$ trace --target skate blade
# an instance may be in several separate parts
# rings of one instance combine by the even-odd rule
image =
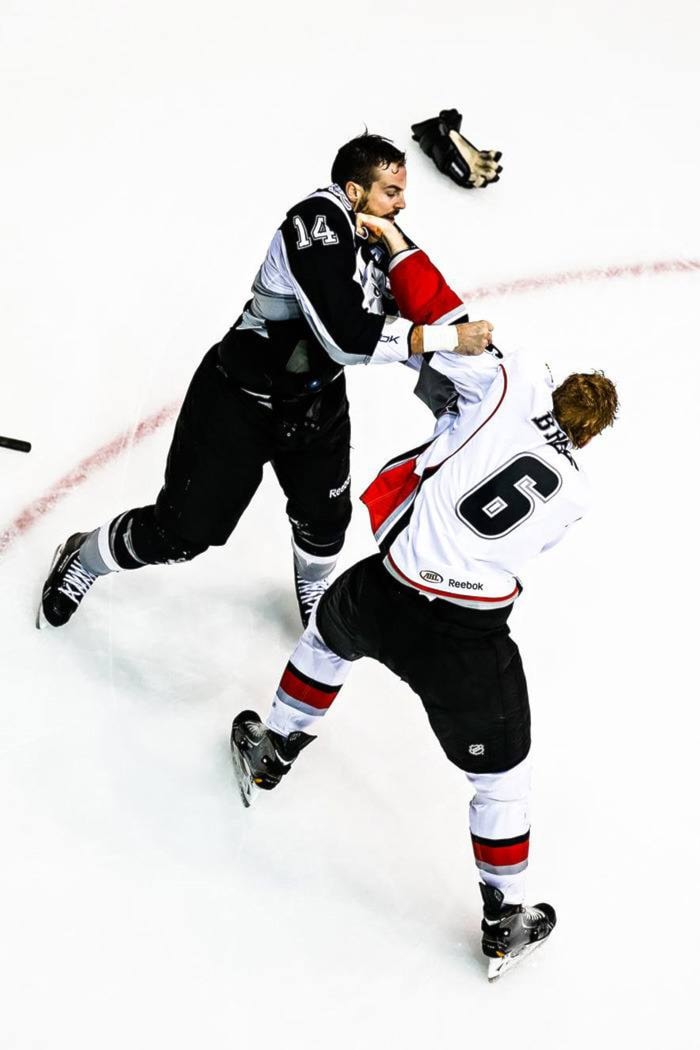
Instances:
[[[496,980],[513,968],[526,958],[536,949],[545,943],[548,938],[544,938],[529,945],[528,945],[515,955],[506,955],[502,957],[489,959],[488,974],[488,979],[490,983]]]
[[[53,626],[46,618],[43,611],[43,586],[40,598],[35,623],[36,628],[40,630],[47,628],[53,628]],[[48,571],[47,578],[51,575],[65,544],[59,544],[55,551]]]
[[[236,746],[232,742],[231,747],[232,761],[234,773],[242,802],[245,808],[250,807],[256,799],[259,791],[253,780],[250,770],[242,755]]]

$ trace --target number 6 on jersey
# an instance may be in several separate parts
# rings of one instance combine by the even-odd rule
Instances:
[[[535,497],[547,503],[562,486],[562,479],[557,471],[531,452],[516,457],[488,478],[460,500],[455,509],[461,520],[479,536],[489,539],[496,539],[509,533],[530,517],[535,508]]]

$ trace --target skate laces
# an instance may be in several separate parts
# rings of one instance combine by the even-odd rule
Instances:
[[[78,604],[98,577],[85,568],[80,561],[78,554],[76,554],[66,570],[63,580],[57,589],[58,593],[62,594]]]
[[[529,907],[524,907],[522,914],[524,919],[529,922],[536,923],[547,919],[547,915],[541,909],[531,906]]]
[[[484,916],[485,924],[491,927],[496,927],[505,921],[509,920],[515,916],[519,916],[525,922],[536,923],[547,918],[546,914],[540,909],[536,907],[523,905],[519,910],[508,910],[503,914],[496,916]]]
[[[536,907],[532,906],[527,906],[523,908],[524,913],[529,917],[540,918],[544,918],[545,914],[542,910]]]
[[[291,764],[290,760],[285,757],[279,749],[276,741],[275,736],[269,728],[262,723],[246,722],[244,726],[245,733],[249,743],[256,747],[265,747],[266,744],[269,749],[269,753],[260,755],[262,763],[266,765],[272,757],[287,765]]]
[[[330,581],[327,577],[314,581],[310,580],[306,580],[297,575],[296,585],[300,603],[310,611],[327,589]]]

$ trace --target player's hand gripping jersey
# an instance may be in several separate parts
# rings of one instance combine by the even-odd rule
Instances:
[[[588,484],[575,462],[571,444],[554,417],[552,395],[554,384],[547,366],[520,355],[503,356],[496,350],[472,357],[437,352],[422,367],[450,382],[455,392],[454,414],[448,414],[430,442],[389,462],[361,498],[369,509],[372,527],[389,571],[399,580],[432,598],[438,597],[476,609],[502,608],[513,602],[521,589],[517,578],[525,561],[561,540],[566,528],[582,516],[588,503]],[[444,312],[453,295],[422,251],[404,258],[393,272],[393,291],[402,311],[422,321]]]
[[[348,199],[337,185],[315,192],[293,207],[275,234],[252,287],[253,296],[220,348],[227,373],[247,389],[293,397],[320,389],[339,375],[344,365],[407,361],[410,355],[410,336],[413,320],[398,317],[399,310],[391,295],[389,272],[406,252],[391,259],[382,244],[371,245],[357,234],[355,215]],[[466,316],[463,303],[458,312],[451,320]]]

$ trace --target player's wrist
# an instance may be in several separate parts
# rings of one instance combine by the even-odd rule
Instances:
[[[459,337],[455,325],[426,325],[422,326],[422,353],[443,352],[452,352],[458,349],[459,343]]]
[[[383,217],[375,216],[361,212],[356,212],[356,226],[360,236],[371,234],[370,239],[381,240],[389,252],[391,257],[411,247],[402,232],[393,221]]]
[[[410,249],[410,245],[400,230],[395,225],[388,223],[382,235],[382,238],[392,258],[400,253]]]

